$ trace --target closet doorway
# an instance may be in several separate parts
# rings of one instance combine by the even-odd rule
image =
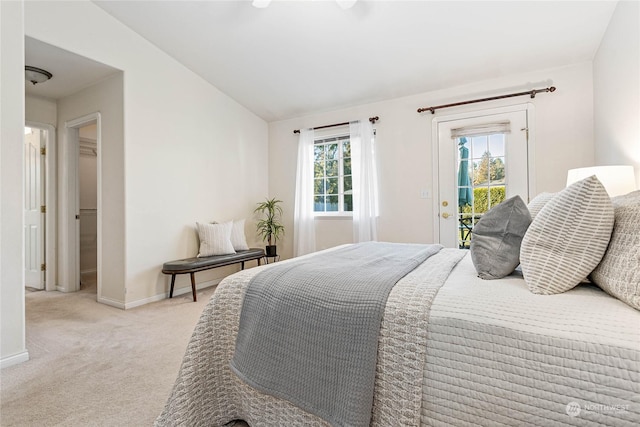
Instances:
[[[90,285],[97,295],[100,295],[101,287],[101,202],[100,190],[101,164],[101,113],[93,113],[65,123],[61,167],[61,182],[60,239],[59,274],[60,282],[59,291],[72,292],[80,290],[82,285]]]
[[[78,173],[79,236],[79,264],[80,290],[86,290],[97,291],[97,211],[97,123],[79,128]]]

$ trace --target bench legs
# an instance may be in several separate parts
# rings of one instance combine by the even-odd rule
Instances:
[[[196,290],[195,277],[195,273],[191,272],[190,275],[192,288],[193,300],[195,302],[197,301]]]
[[[194,302],[198,301],[197,300],[196,289],[195,276],[195,272],[189,272],[190,276],[192,289],[192,293]],[[173,298],[174,287],[175,283],[176,275],[182,273],[177,273],[175,274],[171,274],[171,282],[169,298]],[[245,266],[245,261],[241,261],[241,269],[244,270]],[[261,258],[256,258],[259,267],[261,264]]]
[[[170,295],[169,297],[172,298],[174,289],[176,274],[172,274],[171,276],[171,280]]]
[[[194,302],[198,301],[197,300],[196,291],[195,277],[193,272],[190,273],[190,274],[192,289],[192,293]],[[169,298],[172,298],[174,289],[175,281],[176,274],[172,274],[171,277],[171,282],[170,293]]]
[[[241,264],[241,270],[244,270],[245,266],[245,261],[242,261]],[[261,258],[256,258],[256,260],[259,267],[261,264]]]

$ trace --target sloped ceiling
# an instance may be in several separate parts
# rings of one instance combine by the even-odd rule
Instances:
[[[333,1],[276,1],[264,9],[253,8],[250,1],[98,1],[94,3],[266,121],[273,121],[434,90],[526,71],[550,68],[592,60],[616,5],[610,1],[359,1],[351,9],[343,10]]]
[[[59,99],[77,92],[119,71],[114,68],[29,37],[25,37],[25,64],[46,70],[53,74],[52,79],[44,83],[34,85],[29,82],[25,82],[25,94],[50,99]]]

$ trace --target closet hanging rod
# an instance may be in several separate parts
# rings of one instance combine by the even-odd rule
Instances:
[[[460,102],[429,107],[423,108],[419,108],[416,112],[421,113],[429,110],[432,114],[435,114],[435,110],[445,108],[475,103],[495,100],[509,98],[519,96],[529,95],[531,98],[535,98],[537,93],[546,92],[554,92],[556,89],[556,87],[552,86],[547,88],[541,89],[536,89],[529,91],[521,92],[498,96],[479,99]]]
[[[313,130],[316,130],[345,125],[349,125],[350,122],[342,122],[344,123],[340,123],[327,125],[316,127],[313,128]],[[379,116],[369,117],[369,121],[373,124],[378,120],[379,120]],[[299,133],[300,133],[300,129],[297,129],[293,131],[294,134]]]

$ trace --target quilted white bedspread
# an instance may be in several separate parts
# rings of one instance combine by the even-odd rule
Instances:
[[[477,277],[469,256],[461,261],[440,290],[431,310],[423,388],[422,424],[427,425],[447,425],[464,426],[479,425],[579,425],[640,426],[640,312],[591,285],[581,285],[566,293],[555,295],[535,295],[528,290],[521,276],[513,275],[501,280],[483,281]]]
[[[521,277],[513,276],[500,280],[484,281],[477,277],[469,256],[463,250],[443,249],[399,282],[389,296],[380,332],[372,422],[374,426],[463,425],[640,425],[640,313],[594,287],[581,286],[564,294],[548,296],[530,294]],[[320,426],[326,422],[287,402],[258,392],[237,378],[228,367],[233,355],[243,297],[248,281],[259,270],[255,268],[237,273],[222,282],[204,311],[188,346],[178,378],[163,412],[156,421],[156,425],[223,425],[235,419],[245,419],[252,427],[289,425]],[[420,310],[419,306],[431,304],[431,310]],[[448,276],[442,288],[435,284]],[[450,275],[447,267],[457,264]]]

